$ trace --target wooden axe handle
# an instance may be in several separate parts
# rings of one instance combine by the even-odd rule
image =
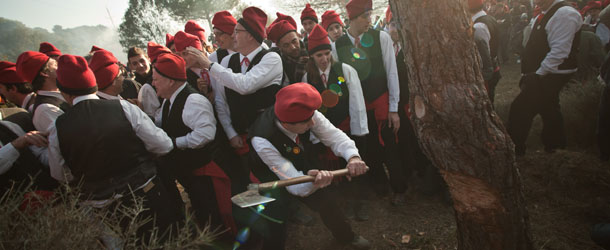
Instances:
[[[261,191],[265,191],[277,188],[298,184],[309,182],[313,182],[315,179],[315,177],[307,175],[303,176],[288,179],[270,182],[262,183],[258,184],[258,190]],[[340,176],[344,176],[348,174],[349,173],[347,168],[336,170],[330,172],[333,174],[333,177]]]

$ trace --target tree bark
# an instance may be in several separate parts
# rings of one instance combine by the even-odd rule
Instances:
[[[465,1],[445,0],[390,0],[393,15],[398,21],[409,78],[410,100],[413,115],[411,119],[424,152],[439,169],[448,186],[453,199],[458,232],[458,249],[533,249],[528,216],[522,192],[522,183],[515,161],[514,146],[486,93],[480,67],[481,60],[476,49],[472,35],[473,31],[469,13],[465,12]]]

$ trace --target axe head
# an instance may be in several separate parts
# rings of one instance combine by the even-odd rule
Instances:
[[[254,206],[261,204],[271,202],[276,200],[273,198],[263,196],[259,193],[258,184],[248,184],[248,190],[232,197],[231,200],[233,203],[243,208]]]

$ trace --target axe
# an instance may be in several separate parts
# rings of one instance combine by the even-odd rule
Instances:
[[[242,208],[244,208],[274,201],[274,198],[266,197],[260,194],[260,192],[268,191],[274,189],[308,182],[312,182],[315,180],[315,176],[304,175],[306,176],[302,176],[288,179],[269,182],[263,183],[258,184],[254,183],[249,184],[246,191],[236,195],[231,198],[231,201]],[[341,169],[332,171],[333,177],[339,176],[343,176],[348,175],[348,168]]]

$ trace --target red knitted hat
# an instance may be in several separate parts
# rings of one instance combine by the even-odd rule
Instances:
[[[260,9],[256,7],[247,7],[242,13],[242,17],[237,22],[241,24],[255,39],[257,42],[262,43],[265,38],[266,33],[265,32],[265,26],[267,22],[267,15]]]
[[[468,0],[468,6],[469,10],[473,10],[481,8],[483,5],[484,0]]]
[[[152,63],[156,63],[155,62],[160,55],[166,53],[172,53],[170,49],[154,42],[150,41],[149,41],[147,45],[147,52],[148,56]]]
[[[99,47],[95,45],[94,44],[91,48],[90,52],[89,53],[95,52],[97,51],[104,50],[104,49]]]
[[[293,27],[297,27],[297,23],[296,22],[291,16],[285,15],[279,12],[276,12],[277,18],[271,23],[273,24],[281,21],[284,20],[288,21]]]
[[[48,42],[41,42],[39,46],[39,52],[46,54],[48,56],[59,56],[62,54],[60,50],[55,47],[55,46]]]
[[[102,90],[111,85],[120,72],[120,69],[117,58],[109,51],[105,50],[101,50],[96,52],[95,52],[90,61],[89,67],[93,72],[95,76],[97,84],[99,89]]]
[[[324,13],[321,18],[322,18],[322,22],[321,23],[323,28],[327,30],[330,25],[334,23],[338,23],[342,26],[344,26],[340,16],[333,10],[329,10]]]
[[[328,34],[326,30],[321,26],[317,24],[316,24],[313,29],[308,38],[308,50],[310,55],[313,55],[315,52],[326,49],[331,49],[331,43],[328,37]]]
[[[308,19],[313,21],[318,24],[318,20],[317,15],[314,9],[312,8],[311,7],[309,3],[307,3],[305,8],[302,10],[300,20],[301,18],[301,24],[304,20]]]
[[[321,107],[322,99],[319,93],[311,84],[305,83],[294,83],[279,90],[276,95],[276,101],[274,107],[275,114],[279,121],[290,123],[296,123],[306,121],[311,118],[316,110]]]
[[[372,10],[372,0],[351,0],[346,4],[346,9],[348,14],[348,18],[351,20],[356,18],[362,14],[369,10]]]
[[[18,75],[26,81],[31,83],[35,79],[46,64],[50,58],[48,56],[42,53],[33,51],[26,51],[19,55],[16,63],[16,67]]]
[[[174,39],[176,51],[180,52],[187,48],[188,46],[193,47],[199,50],[202,50],[202,46],[201,42],[197,36],[181,31],[180,31],[175,35]]]
[[[230,12],[226,11],[221,11],[216,13],[215,13],[213,18],[212,20],[213,28],[220,30],[225,33],[232,35],[234,31],[234,29],[237,23],[236,19],[232,16]]]
[[[268,29],[267,34],[268,39],[277,44],[279,44],[280,39],[284,36],[290,32],[295,31],[296,33],[296,27],[293,26],[290,22],[286,20],[281,21],[270,25]]]
[[[87,62],[82,56],[66,55],[68,54],[60,56],[58,60],[57,79],[57,86],[60,91],[72,95],[82,95],[91,94],[97,91],[96,77],[92,71],[88,66]],[[98,54],[97,51],[94,56]]]
[[[156,71],[163,76],[170,79],[178,81],[187,81],[186,70],[186,63],[183,58],[179,56],[172,53],[164,53],[158,57],[156,62],[153,66]]]
[[[194,35],[199,38],[200,42],[207,41],[205,33],[205,30],[193,20],[190,20],[186,23],[184,32]]]
[[[0,83],[25,83],[26,81],[21,77],[17,74],[16,65],[17,64],[7,61],[0,61]]]
[[[169,48],[174,44],[174,36],[170,35],[172,34],[166,33],[166,40],[165,45],[168,49]]]

